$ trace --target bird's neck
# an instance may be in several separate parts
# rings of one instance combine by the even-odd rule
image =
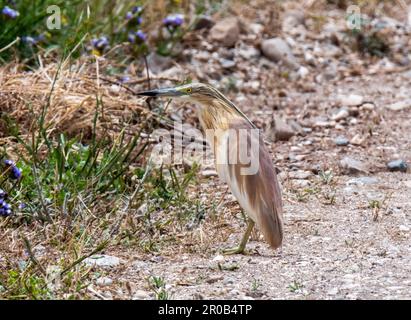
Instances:
[[[200,121],[204,130],[214,129],[212,130],[220,129],[224,130],[229,128],[232,120],[235,120],[236,116],[231,110],[221,103],[217,101],[212,101],[214,102],[206,104],[201,104],[199,114]]]
[[[244,121],[244,117],[240,114],[232,107],[220,102],[217,99],[212,101],[208,101],[205,103],[200,103],[199,114],[199,118],[202,126],[205,131],[210,129],[214,130],[218,129],[223,130],[229,129],[233,123]]]

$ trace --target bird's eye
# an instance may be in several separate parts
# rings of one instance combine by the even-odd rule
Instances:
[[[192,89],[191,88],[187,88],[186,91],[189,95],[190,94],[192,93]]]

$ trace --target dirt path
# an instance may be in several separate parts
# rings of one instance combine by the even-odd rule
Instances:
[[[240,238],[245,226],[232,212],[223,211],[225,221],[229,223],[233,232],[226,242],[218,238],[211,240],[212,248],[198,246],[198,252],[192,253],[184,249],[176,254],[136,256],[130,250],[129,255],[118,252],[112,254],[122,256],[126,262],[120,267],[106,272],[108,277],[115,278],[118,290],[107,294],[112,297],[152,298],[156,296],[149,287],[147,279],[151,276],[162,277],[166,285],[166,290],[171,298],[180,299],[214,298],[225,299],[363,299],[371,298],[390,299],[411,299],[411,177],[409,173],[387,171],[384,163],[396,155],[410,162],[411,115],[405,111],[396,112],[387,110],[384,106],[397,100],[395,92],[402,89],[394,86],[401,78],[403,87],[409,86],[410,79],[397,74],[384,76],[384,86],[380,80],[370,81],[366,78],[326,86],[323,91],[348,93],[353,90],[375,104],[375,112],[381,120],[374,128],[374,134],[360,145],[336,147],[332,137],[342,134],[352,137],[357,132],[364,133],[373,113],[360,113],[345,130],[332,128],[326,129],[316,129],[304,136],[297,136],[287,142],[277,142],[274,146],[276,150],[275,157],[280,168],[285,202],[285,242],[281,251],[273,252],[256,234],[248,245],[248,255],[220,256],[218,249],[234,245]],[[353,157],[364,162],[370,172],[355,175],[343,173],[338,162],[345,156]],[[317,164],[332,170],[334,176],[328,184],[317,175],[311,175],[306,179],[293,179],[292,172],[307,171]],[[313,105],[318,102],[317,112],[324,114],[330,111],[332,103],[324,104],[322,110],[320,100],[332,99],[312,92],[308,97]],[[289,160],[287,154],[296,147],[304,149],[306,156],[301,163]],[[211,182],[220,184],[217,178],[204,179],[204,190],[210,199],[216,196],[208,186]],[[295,91],[288,94],[300,98],[295,103],[303,102],[307,97]],[[124,288],[124,283],[131,285],[131,297]],[[206,219],[199,229],[208,227]],[[311,144],[303,143],[311,139]],[[238,208],[234,207],[234,212],[239,212]]]

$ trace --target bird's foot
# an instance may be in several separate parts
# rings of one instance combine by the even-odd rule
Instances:
[[[225,255],[240,254],[244,254],[245,248],[240,246],[235,246],[237,247],[223,249],[222,252]]]

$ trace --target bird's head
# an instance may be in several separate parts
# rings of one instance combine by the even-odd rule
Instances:
[[[136,93],[140,96],[157,97],[181,98],[185,98],[191,101],[203,105],[210,112],[220,112],[220,116],[229,113],[242,117],[253,127],[255,127],[253,123],[249,120],[245,114],[241,111],[229,100],[220,92],[217,89],[210,85],[201,83],[192,83],[169,88],[158,89]],[[219,116],[213,117],[218,118]]]
[[[204,103],[214,99],[221,99],[222,94],[216,89],[209,85],[201,83],[191,83],[174,87],[144,91],[136,94],[141,96],[158,97],[183,98],[197,102]]]

